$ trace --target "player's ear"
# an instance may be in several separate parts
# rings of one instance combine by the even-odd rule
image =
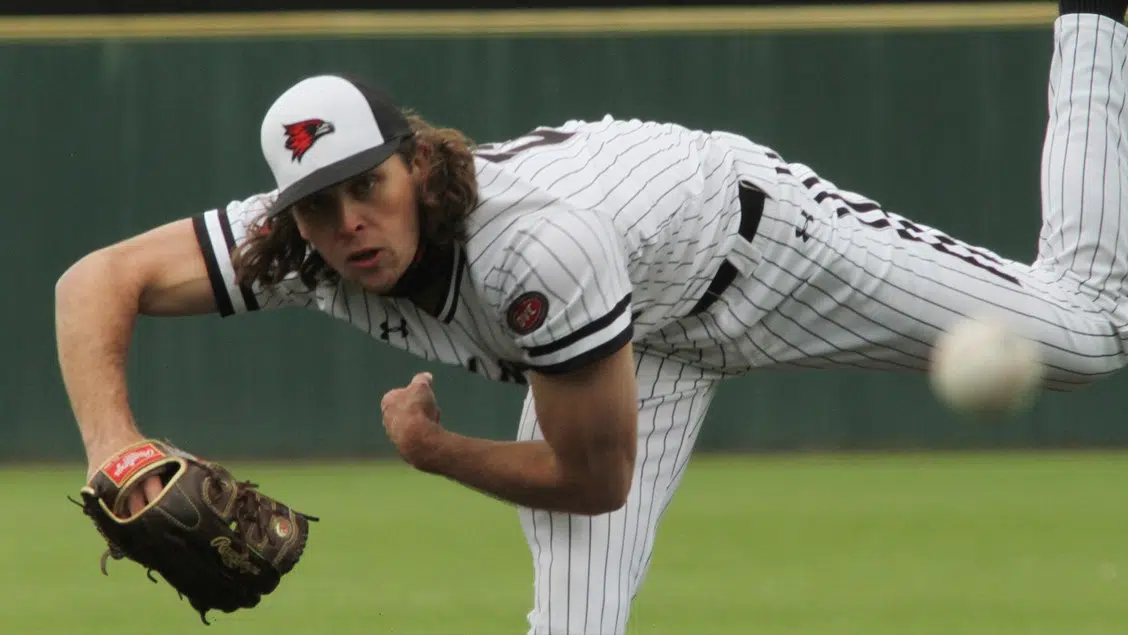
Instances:
[[[296,227],[301,238],[307,242],[309,242],[308,231],[308,227],[300,218],[298,214],[297,215],[292,207],[287,213],[291,215],[291,220]]]
[[[434,155],[434,148],[429,144],[421,141],[416,144],[408,165],[409,170],[417,180],[422,179],[429,172],[432,159]]]

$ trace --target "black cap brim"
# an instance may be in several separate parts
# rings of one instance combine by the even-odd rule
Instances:
[[[302,199],[320,190],[330,187],[375,168],[390,158],[402,141],[404,137],[395,137],[380,145],[350,156],[312,172],[280,192],[277,198],[270,207],[267,213],[268,217],[273,217],[283,212]]]

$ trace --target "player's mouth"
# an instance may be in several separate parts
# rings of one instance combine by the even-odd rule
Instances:
[[[379,249],[367,249],[353,252],[346,258],[349,264],[359,268],[370,268],[378,265],[382,257],[383,251]]]

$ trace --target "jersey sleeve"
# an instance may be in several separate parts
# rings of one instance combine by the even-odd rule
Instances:
[[[241,200],[231,201],[225,206],[210,210],[192,217],[195,234],[203,255],[219,314],[224,317],[263,309],[293,306],[310,306],[314,301],[314,294],[293,277],[277,285],[266,286],[237,281],[231,255],[245,239],[251,229],[266,211],[274,193],[263,193]]]
[[[491,287],[495,295],[499,318],[523,353],[523,366],[547,374],[557,374],[574,370],[611,355],[632,339],[631,289],[625,248],[611,220],[595,213],[568,212],[527,219],[509,230],[498,266],[493,270]]]

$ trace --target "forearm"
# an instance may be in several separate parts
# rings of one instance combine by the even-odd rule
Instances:
[[[596,514],[610,511],[607,499],[599,485],[594,486],[589,474],[565,468],[548,444],[542,441],[527,441],[505,442],[467,437],[443,430],[429,445],[419,467],[425,471],[444,476],[483,493],[510,503],[531,508],[580,514]]]
[[[77,263],[62,276],[56,286],[56,334],[58,361],[67,394],[79,427],[89,461],[96,466],[119,445],[140,437],[129,406],[125,367],[129,344],[138,309],[141,283],[131,279],[124,268],[116,268],[110,257],[97,252]]]

